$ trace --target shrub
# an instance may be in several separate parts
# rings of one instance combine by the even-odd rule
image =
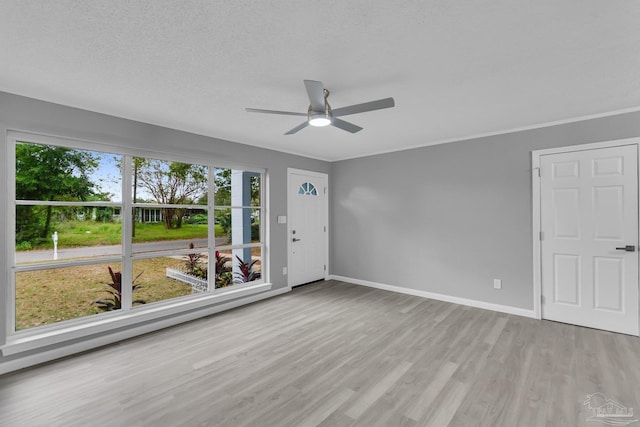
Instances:
[[[251,239],[254,243],[255,242],[260,240],[260,226],[259,222],[256,222],[251,224]]]
[[[197,253],[192,253],[187,255],[187,259],[185,263],[185,272],[189,274],[203,279],[207,279],[208,273],[207,267],[202,265],[201,260],[201,255]],[[194,243],[190,243],[189,248],[194,250],[195,246]]]
[[[183,221],[187,224],[193,224],[191,225],[200,224],[206,224],[208,223],[208,219],[207,215],[201,214],[195,214],[197,215],[193,215]]]
[[[261,277],[261,272],[252,270],[254,266],[259,260],[254,260],[249,263],[245,262],[236,255],[236,259],[237,259],[239,263],[238,267],[239,271],[235,273],[235,283],[244,283],[256,280]]]
[[[23,241],[17,244],[15,249],[18,250],[30,250],[32,249],[32,245],[30,241]]]
[[[111,295],[110,297],[99,299],[92,303],[95,304],[101,309],[105,311],[113,311],[121,308],[122,286],[122,281],[121,272],[114,272],[110,266],[107,267],[113,283],[107,283],[112,289],[101,292],[105,292]],[[142,271],[132,282],[132,293],[139,289],[141,285],[134,285],[135,281],[142,275]],[[146,304],[146,301],[140,299],[132,301],[132,304]]]
[[[233,276],[231,272],[231,268],[227,265],[231,259],[229,257],[222,255],[219,251],[215,251],[215,288],[219,288],[228,286],[233,283]]]
[[[98,222],[111,222],[112,220],[113,212],[113,208],[111,207],[103,207],[99,208],[96,208],[95,213],[95,221]],[[88,214],[87,217],[91,219],[91,214]]]
[[[224,272],[220,274],[218,274],[216,279],[215,286],[216,289],[225,287],[229,286],[233,284],[233,274],[230,272]]]
[[[226,212],[218,216],[218,224],[222,227],[223,231],[227,237],[227,239],[230,243],[231,239],[231,227],[232,225],[231,220],[231,216],[230,212]]]

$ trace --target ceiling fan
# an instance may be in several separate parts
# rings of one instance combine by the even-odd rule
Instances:
[[[330,92],[324,88],[322,82],[310,80],[304,80],[304,82],[310,102],[307,113],[303,113],[262,109],[246,108],[247,112],[300,116],[307,116],[306,121],[285,133],[285,135],[289,135],[294,134],[309,125],[317,127],[331,125],[352,133],[356,133],[364,128],[340,119],[337,117],[364,112],[394,107],[395,105],[393,98],[387,98],[340,108],[332,109],[327,100]]]

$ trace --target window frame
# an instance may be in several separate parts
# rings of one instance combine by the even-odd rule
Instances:
[[[0,344],[3,354],[12,354],[116,329],[187,312],[196,309],[209,307],[225,301],[265,291],[271,289],[266,228],[268,221],[268,212],[266,200],[268,178],[266,169],[243,164],[217,161],[214,154],[205,158],[173,153],[151,151],[114,144],[9,130],[7,134],[6,161],[6,184],[5,191],[9,208],[5,230],[7,238],[5,263],[7,268],[4,305],[5,319]],[[118,310],[80,317],[16,331],[16,272],[29,271],[108,263],[121,263],[122,283],[131,283],[134,261],[139,259],[193,253],[194,249],[187,249],[133,253],[132,216],[122,214],[130,211],[136,205],[132,199],[132,157],[138,157],[202,165],[208,168],[207,205],[180,205],[180,207],[195,207],[208,210],[208,246],[199,250],[212,255],[217,249],[215,238],[215,183],[213,174],[216,168],[227,168],[255,173],[260,177],[260,206],[250,206],[259,210],[260,242],[241,245],[224,245],[225,250],[236,247],[261,247],[261,279],[253,281],[215,289],[215,274],[208,274],[209,291],[155,302],[143,307],[137,306],[132,310],[132,292],[130,286],[122,286],[122,308]],[[79,260],[61,260],[20,266],[16,262],[16,208],[18,204],[33,204],[71,206],[108,206],[120,209],[122,226],[121,255],[98,257]],[[16,145],[22,142],[62,147],[122,156],[122,202],[56,202],[38,201],[34,203],[16,200]],[[214,257],[209,256],[209,271],[215,267]]]
[[[261,249],[261,269],[264,269],[264,260],[265,248],[264,241],[265,237],[263,228],[266,220],[264,217],[264,196],[263,185],[267,174],[262,174],[255,171],[228,166],[224,167],[217,165],[211,173],[213,180],[217,169],[230,169],[232,174],[234,170],[243,172],[258,173],[260,180],[260,196],[258,205],[252,205],[250,200],[249,205],[234,205],[232,199],[228,205],[220,205],[216,204],[215,185],[214,179],[213,210],[214,222],[215,224],[215,210],[229,210],[229,214],[233,216],[234,209],[242,211],[247,210],[256,210],[260,212],[259,217],[259,229],[260,243],[255,243],[251,242],[238,244],[232,243],[224,245],[216,246],[216,250],[225,251],[232,250],[231,261],[234,265],[235,263],[233,251],[243,249],[252,249],[258,247]],[[211,271],[214,271],[215,265],[210,265]],[[261,280],[265,273],[261,272]],[[248,226],[251,227],[251,222]]]

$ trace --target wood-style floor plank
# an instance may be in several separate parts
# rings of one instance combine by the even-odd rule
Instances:
[[[525,318],[332,281],[297,288],[291,293],[67,358],[0,377],[0,427],[61,426],[354,426],[494,426],[585,426],[591,411],[583,403],[589,394],[599,392],[627,407],[640,408],[640,342],[639,338],[546,321]]]

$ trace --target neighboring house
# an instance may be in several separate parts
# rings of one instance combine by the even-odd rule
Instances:
[[[163,216],[161,208],[150,208],[146,207],[144,208],[136,208],[136,222],[141,223],[158,223],[163,221]],[[114,208],[114,211],[111,217],[112,220],[118,222],[122,220],[120,208]],[[192,215],[201,214],[205,214],[206,210],[203,209],[199,210],[191,210],[186,214],[184,215],[184,219],[188,219]]]
[[[136,222],[143,223],[157,223],[163,221],[162,208],[146,208],[136,208]],[[98,220],[97,208],[89,208],[75,214],[75,218],[80,221],[91,220]],[[113,208],[112,214],[110,215],[111,221],[118,222],[122,221],[121,208]]]
[[[162,208],[150,208],[146,207],[144,208],[136,208],[136,222],[141,223],[158,223],[163,221]],[[89,208],[75,214],[75,219],[80,221],[91,220],[98,220],[97,208]],[[122,219],[121,208],[113,208],[113,212],[110,216],[112,222],[120,222]]]
[[[160,208],[136,208],[136,222],[143,223],[155,223],[162,222],[163,220],[162,212]],[[122,220],[121,212],[121,208],[114,208],[114,211],[111,217],[112,221],[118,222]]]
[[[136,208],[136,222],[145,223],[157,223],[163,221],[162,210],[159,208]]]

